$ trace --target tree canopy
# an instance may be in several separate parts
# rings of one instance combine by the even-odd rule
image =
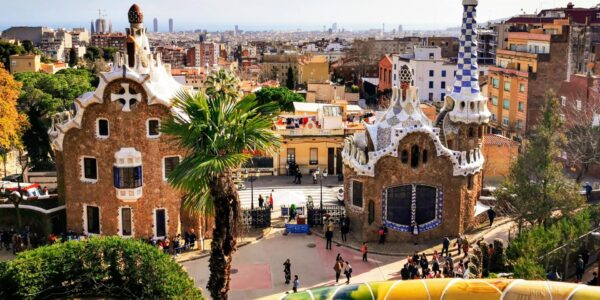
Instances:
[[[27,114],[31,125],[25,132],[23,136],[23,142],[27,149],[28,154],[31,160],[32,169],[49,169],[53,166],[49,138],[47,132],[50,125],[50,117],[55,113],[71,109],[74,100],[83,93],[94,90],[94,83],[98,80],[90,71],[83,69],[66,69],[60,71],[53,75],[51,74],[27,72],[15,74],[15,79],[21,82],[23,86],[18,101],[18,107],[22,112]]]
[[[17,102],[21,89],[21,83],[14,80],[12,76],[0,65],[0,149],[5,149],[7,150],[20,145],[22,130],[27,124],[27,117],[23,114],[19,113],[17,109]]]
[[[261,105],[266,103],[273,102],[277,103],[282,111],[290,112],[294,111],[293,102],[305,102],[305,99],[301,95],[294,92],[285,87],[265,87],[256,92],[255,93],[257,102]]]
[[[20,54],[24,54],[28,52],[26,50],[23,46],[16,44],[4,41],[0,41],[0,60],[3,64],[4,62],[4,67],[8,70],[10,66],[9,63],[9,59],[10,55]]]
[[[533,135],[526,145],[525,150],[511,167],[509,174],[496,192],[496,196],[500,202],[508,207],[508,211],[516,218],[520,225],[546,225],[556,213],[568,214],[582,204],[582,198],[579,194],[579,189],[573,180],[568,179],[563,173],[563,165],[557,161],[560,153],[560,146],[565,139],[561,132],[562,122],[558,110],[558,100],[554,94],[548,93],[546,97],[546,101],[542,109],[542,118]]]

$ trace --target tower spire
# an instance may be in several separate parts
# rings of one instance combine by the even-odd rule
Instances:
[[[464,8],[462,21],[458,59],[455,81],[452,92],[450,96],[454,101],[454,108],[450,113],[451,120],[456,122],[471,123],[487,123],[491,114],[487,108],[487,98],[481,94],[479,86],[479,71],[477,61],[478,57],[477,52],[477,34],[476,9],[479,0],[463,0],[462,3]]]

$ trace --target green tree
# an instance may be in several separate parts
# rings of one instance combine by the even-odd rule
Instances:
[[[205,84],[205,90],[207,95],[213,97],[217,95],[225,96],[236,99],[241,95],[239,79],[231,74],[230,72],[222,69],[214,73],[207,77]]]
[[[53,114],[71,109],[74,100],[83,93],[93,90],[92,83],[98,80],[90,71],[83,69],[66,69],[58,72],[54,75],[50,74],[26,72],[16,74],[15,79],[23,83],[23,86],[18,101],[19,110],[27,115],[31,125],[25,132],[23,136],[23,143],[26,148],[31,161],[32,168],[38,170],[51,169],[53,165],[52,153],[49,141],[48,132],[50,124],[50,119]]]
[[[164,122],[162,129],[164,133],[172,137],[171,142],[178,146],[187,150],[188,154],[169,176],[168,180],[171,185],[185,192],[184,207],[191,211],[205,215],[214,216],[215,223],[211,245],[211,256],[209,260],[210,275],[207,286],[213,299],[227,299],[230,281],[231,256],[236,249],[236,239],[240,217],[240,205],[237,191],[231,174],[251,157],[252,150],[274,151],[279,144],[279,137],[271,131],[272,122],[278,111],[278,107],[273,103],[259,105],[255,99],[248,97],[238,101],[238,97],[230,97],[232,93],[214,89],[212,94],[180,92],[174,101],[174,107],[182,113],[173,116]],[[220,76],[218,72],[210,76]]]
[[[94,61],[98,59],[102,58],[103,54],[102,50],[99,48],[95,46],[90,46],[86,48],[86,52],[84,55],[84,59],[91,61]]]
[[[69,54],[69,65],[70,67],[74,67],[78,65],[78,57],[76,48],[72,48]]]
[[[289,90],[288,88],[282,87],[265,87],[255,92],[256,98],[259,104],[263,104],[271,102],[277,103],[282,111],[292,112],[294,109],[293,102],[305,102],[305,99],[301,95]]]
[[[546,101],[542,109],[542,117],[533,135],[526,145],[525,150],[511,167],[509,174],[495,194],[500,203],[508,208],[507,211],[515,217],[518,223],[520,231],[524,225],[548,224],[555,213],[560,211],[564,214],[569,214],[582,204],[582,198],[579,193],[579,189],[573,180],[566,178],[562,171],[563,167],[557,160],[560,153],[560,146],[565,139],[561,132],[562,122],[558,112],[558,101],[555,95],[551,92],[546,95]]]
[[[0,299],[47,299],[64,298],[141,299],[203,299],[200,290],[195,287],[193,281],[178,263],[166,254],[154,247],[140,241],[115,237],[98,237],[83,241],[73,241],[51,245],[20,253],[13,261],[0,263]]]
[[[23,54],[27,53],[26,49],[23,46],[16,44],[4,41],[0,41],[0,60],[4,65],[5,69],[10,69],[9,58],[12,55],[19,54]]]
[[[112,61],[115,53],[119,51],[119,48],[115,47],[104,47],[106,48],[102,48],[102,58],[107,61]]]
[[[291,66],[289,66],[287,71],[286,86],[288,89],[292,90],[294,89],[296,84],[296,80],[294,72]]]

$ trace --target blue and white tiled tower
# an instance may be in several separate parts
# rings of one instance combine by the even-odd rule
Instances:
[[[461,29],[460,44],[456,74],[456,80],[452,92],[449,96],[454,100],[454,108],[449,114],[452,121],[466,123],[476,123],[480,124],[489,122],[490,113],[487,108],[487,98],[481,94],[478,81],[479,75],[477,60],[477,24],[475,19],[476,15],[476,7],[478,4],[478,0],[463,0],[464,9]]]

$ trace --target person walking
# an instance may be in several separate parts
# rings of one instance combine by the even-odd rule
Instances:
[[[316,184],[317,182],[317,171],[313,171],[312,174],[313,180],[313,184]]]
[[[462,246],[464,254],[465,259],[466,258],[468,254],[470,246],[468,239],[465,237],[463,237],[462,242]]]
[[[273,206],[274,202],[273,195],[274,191],[273,189],[269,196],[269,205],[272,212],[273,210]]]
[[[383,224],[379,229],[378,231],[379,239],[379,244],[383,244],[385,243],[385,239],[387,232],[387,226],[386,228]]]
[[[447,256],[449,252],[450,242],[450,240],[446,235],[443,239],[442,244],[443,248],[442,249],[441,256],[444,257],[444,251],[446,254],[445,256]]]
[[[299,280],[298,275],[296,275],[294,276],[293,287],[293,292],[296,293],[297,293],[299,285]]]
[[[340,282],[339,281],[340,276],[343,268],[343,261],[338,260],[337,259],[333,268],[335,272],[336,283]]]
[[[457,238],[454,246],[457,246],[458,254],[459,255],[461,254],[462,246],[462,236],[459,235]]]
[[[259,194],[258,203],[259,201],[259,207],[262,208],[263,208],[264,200],[262,196],[262,195]]]
[[[581,282],[583,275],[585,271],[585,264],[581,254],[580,256],[579,254],[576,264],[576,278],[577,282]]]
[[[490,208],[487,212],[490,224],[490,228],[491,227],[493,223],[496,216],[496,212],[493,209],[493,207],[490,207]]]
[[[347,219],[346,218],[342,218],[341,223],[340,230],[341,228],[341,237],[342,241],[347,241],[347,234],[349,231],[349,223]]]
[[[332,248],[333,228],[334,229],[333,221],[329,220],[326,226],[326,230],[325,234],[326,240],[326,249],[327,249],[331,250]]]
[[[362,260],[363,262],[367,262],[368,261],[367,256],[368,252],[368,248],[366,242],[363,242],[362,245],[361,249],[362,255]]]
[[[285,284],[289,284],[291,279],[291,263],[289,258],[284,262],[283,267],[284,265],[285,283]]]
[[[344,273],[347,279],[346,284],[348,284],[350,283],[350,279],[352,275],[352,268],[349,262],[347,260],[345,263]]]
[[[297,184],[301,184],[302,174],[299,169],[298,167],[296,175],[297,177]]]

